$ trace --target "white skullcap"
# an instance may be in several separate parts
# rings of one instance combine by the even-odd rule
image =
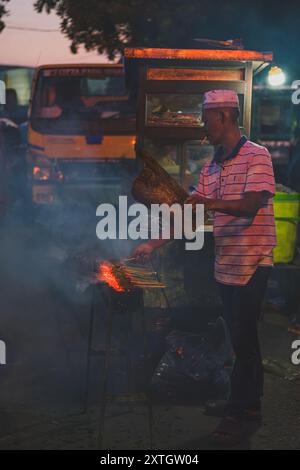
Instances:
[[[222,108],[224,107],[239,108],[239,103],[238,96],[236,92],[231,90],[212,90],[205,93],[203,99],[203,109]]]

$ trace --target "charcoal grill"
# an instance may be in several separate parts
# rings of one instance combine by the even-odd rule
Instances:
[[[124,395],[112,397],[108,395],[108,382],[110,373],[112,353],[124,355],[123,351],[112,351],[113,317],[118,314],[129,315],[128,324],[134,323],[133,315],[138,315],[138,321],[140,322],[143,345],[143,357],[148,358],[148,347],[146,335],[146,323],[143,296],[144,289],[161,289],[164,295],[165,284],[160,280],[157,272],[152,267],[114,260],[95,262],[91,279],[92,295],[89,328],[84,407],[86,413],[88,407],[89,389],[91,365],[91,359],[94,353],[92,345],[96,308],[96,291],[100,289],[106,300],[106,321],[104,351],[98,351],[104,358],[104,369],[101,386],[101,397],[99,415],[98,449],[102,449],[104,439],[105,419],[107,403],[111,397],[115,400],[129,403],[138,402],[144,402],[147,408],[147,417],[149,432],[150,449],[152,446],[152,412],[151,399],[147,390],[142,395],[132,394],[132,367],[130,355],[126,353],[126,370],[129,393],[124,400]],[[126,335],[129,342],[129,327]]]

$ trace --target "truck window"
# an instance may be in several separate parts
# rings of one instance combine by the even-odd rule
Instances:
[[[115,120],[134,119],[135,115],[135,108],[127,93],[122,69],[100,68],[61,68],[40,70],[34,94],[31,120],[33,129],[44,134],[99,135],[103,129],[103,121]]]

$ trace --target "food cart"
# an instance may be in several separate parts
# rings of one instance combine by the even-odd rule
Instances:
[[[201,117],[202,113],[201,106],[202,97],[205,92],[214,89],[228,89],[236,91],[239,97],[241,112],[240,123],[243,133],[250,137],[252,85],[253,75],[258,73],[272,61],[272,54],[253,51],[239,50],[192,50],[141,48],[127,48],[125,52],[125,67],[128,86],[137,90],[137,145],[147,148],[170,174],[180,181],[187,190],[190,185],[196,183],[201,168],[207,159],[211,158],[213,150],[211,146],[203,142],[205,136]]]
[[[245,50],[218,50],[142,48],[126,48],[125,53],[125,69],[127,84],[137,95],[137,149],[144,148],[159,162],[162,167],[188,191],[197,184],[201,169],[205,163],[213,157],[214,149],[206,140],[202,118],[202,97],[205,92],[215,89],[227,89],[236,91],[239,97],[240,107],[240,125],[242,133],[250,137],[252,88],[253,76],[265,68],[272,60],[272,53],[267,53]],[[212,234],[206,234],[204,249],[198,252],[187,252],[183,255],[185,270],[185,285],[189,301],[195,294],[199,305],[199,295],[204,292],[207,299],[210,295],[213,273]],[[171,258],[176,259],[176,267],[180,266],[179,257],[174,257],[174,247]],[[169,272],[179,272],[173,267],[169,265]],[[199,290],[199,279],[203,288]],[[201,275],[200,268],[204,271]],[[177,280],[174,285],[179,285]],[[203,306],[203,296],[201,300]]]

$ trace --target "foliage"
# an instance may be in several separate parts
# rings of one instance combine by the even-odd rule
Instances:
[[[8,12],[6,8],[6,5],[9,0],[0,0],[0,32],[4,29],[5,25],[3,21],[2,22],[2,17],[6,15]]]

